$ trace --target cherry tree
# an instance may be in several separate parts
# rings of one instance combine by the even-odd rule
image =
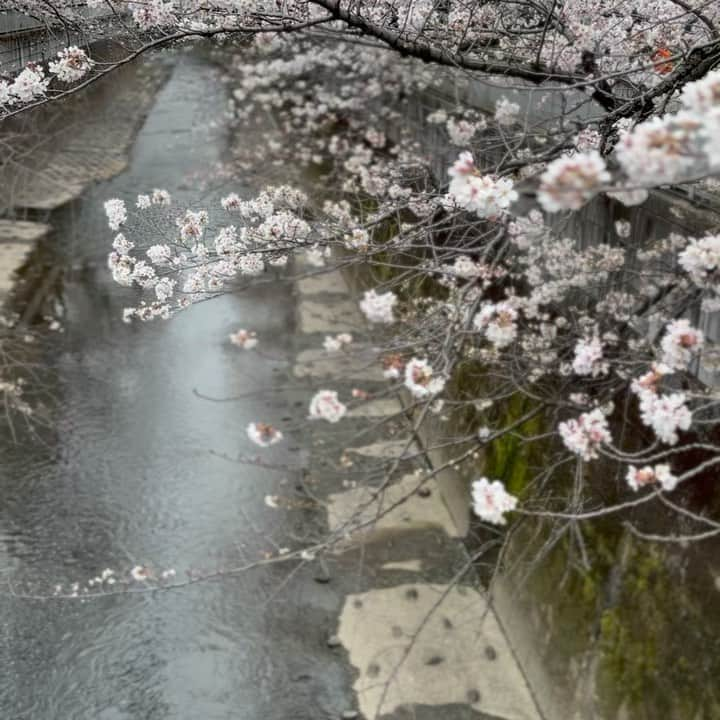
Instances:
[[[685,530],[662,535],[633,526],[637,536],[681,542],[720,535],[720,521],[683,505],[681,489],[714,476],[720,457],[717,433],[718,391],[701,380],[715,364],[716,347],[697,325],[698,315],[720,311],[720,234],[693,237],[676,234],[639,246],[631,242],[632,222],[624,219],[607,228],[606,241],[588,246],[563,230],[566,219],[599,201],[639,207],[654,188],[712,186],[720,167],[720,8],[713,3],[672,0],[527,2],[348,2],[325,0],[268,3],[239,0],[87,0],[87,4],[27,0],[11,6],[55,27],[76,28],[92,22],[83,11],[101,8],[111,12],[124,59],[107,63],[94,59],[91,47],[66,46],[48,65],[33,64],[0,80],[0,116],[12,116],[79,90],[139,55],[160,46],[212,38],[234,53],[234,115],[239,124],[265,112],[286,135],[302,139],[290,148],[272,140],[235,169],[276,158],[280,181],[251,198],[230,191],[217,207],[179,207],[163,189],[147,188],[133,203],[108,198],[109,270],[119,284],[142,289],[144,298],[124,311],[126,322],[164,319],[273,270],[290,272],[298,257],[315,272],[362,267],[373,281],[359,288],[359,308],[383,345],[377,359],[392,390],[406,392],[417,429],[434,417],[465,418],[444,448],[448,467],[477,467],[471,500],[475,515],[488,524],[511,525],[533,516],[573,524],[656,502],[676,514]],[[453,154],[442,175],[407,121],[407,101],[442,83],[452,86],[481,81],[498,96],[492,113],[465,103],[428,109],[422,120]],[[532,449],[534,470],[519,489],[482,471],[482,461],[506,438]],[[335,426],[368,393],[347,397],[327,386],[308,399],[309,418]],[[259,418],[248,426],[248,438],[266,452],[284,440],[284,432]],[[264,341],[249,326],[230,338],[241,350],[261,350]],[[324,341],[326,352],[356,353],[358,342],[345,333]],[[311,174],[322,173],[322,187],[307,191]],[[616,490],[609,502],[603,482]]]

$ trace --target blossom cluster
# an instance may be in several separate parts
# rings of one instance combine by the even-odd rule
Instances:
[[[661,341],[661,348],[662,354],[661,363],[674,370],[682,370],[687,369],[693,357],[699,353],[703,345],[704,337],[701,331],[691,326],[688,320],[684,319],[672,321],[666,328],[666,332]]]
[[[679,481],[677,477],[672,474],[669,464],[658,464],[653,467],[647,466],[640,468],[630,465],[627,472],[626,478],[630,488],[636,491],[645,486],[659,484],[665,491],[669,492],[675,489]]]
[[[587,461],[597,458],[600,446],[604,443],[610,443],[612,439],[606,417],[600,408],[584,413],[577,418],[562,422],[558,426],[559,433],[566,447],[571,451]]]
[[[46,96],[51,77],[46,76],[46,72],[40,64],[31,61],[12,81],[0,80],[0,109],[9,106],[28,103]],[[92,68],[94,64],[83,49],[74,46],[70,46],[58,52],[57,59],[49,62],[47,72],[63,83],[71,83],[82,79]]]
[[[391,291],[379,293],[372,289],[365,292],[363,297],[359,304],[360,309],[363,313],[369,322],[379,324],[391,324],[395,322],[394,309],[398,299],[396,295]]]
[[[442,391],[445,385],[445,379],[435,374],[430,364],[424,359],[411,358],[405,366],[405,385],[415,398],[425,398],[429,396],[435,395]]]
[[[67,83],[71,83],[79,80],[87,74],[92,68],[94,63],[87,55],[85,51],[75,46],[71,46],[59,52],[58,53],[58,59],[49,63],[49,72],[57,76],[60,81]]]
[[[608,373],[608,363],[603,360],[603,348],[601,340],[596,336],[589,340],[579,340],[575,347],[575,354],[573,362],[573,370],[577,375],[594,377]]]
[[[498,349],[506,348],[515,340],[517,333],[517,326],[516,322],[518,315],[514,307],[508,301],[498,303],[486,303],[473,319],[473,325],[478,331],[483,332],[489,341]]]
[[[512,180],[507,178],[496,178],[490,175],[482,175],[477,171],[472,154],[464,151],[449,170],[451,180],[448,190],[446,206],[451,209],[455,207],[475,213],[482,218],[494,218],[502,215],[519,197]]]
[[[596,150],[562,157],[550,163],[540,179],[540,187],[538,193],[538,201],[547,212],[555,212],[561,210],[577,210],[596,194],[612,179],[604,161]]]
[[[516,497],[507,492],[503,483],[497,480],[491,481],[483,477],[472,483],[472,495],[473,509],[476,515],[486,522],[501,525],[506,524],[505,514],[516,509],[518,501]]]

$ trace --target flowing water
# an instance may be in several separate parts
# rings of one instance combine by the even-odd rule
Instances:
[[[123,197],[130,203],[138,192],[167,187],[178,206],[203,194],[209,208],[224,189],[201,190],[192,175],[222,160],[227,144],[227,128],[208,129],[208,118],[223,118],[228,99],[217,68],[195,53],[181,52],[174,57],[173,70],[136,140],[126,172],[86,192],[79,201],[52,215],[56,230],[44,252],[64,270],[61,299],[65,309],[64,333],[46,333],[39,359],[54,371],[50,389],[57,399],[52,436],[2,442],[0,522],[0,716],[5,720],[95,720],[175,718],[191,719],[324,717],[345,687],[344,675],[323,654],[327,625],[337,610],[310,577],[294,578],[291,593],[284,587],[289,570],[252,571],[224,581],[200,583],[177,591],[128,594],[84,601],[14,597],[15,593],[51,594],[56,583],[66,591],[109,567],[125,578],[133,565],[177,569],[178,574],[234,567],[259,559],[282,543],[283,513],[264,506],[263,497],[293,482],[294,473],[239,464],[220,456],[251,452],[244,430],[250,420],[278,421],[301,412],[290,392],[278,392],[238,402],[212,402],[195,395],[193,389],[218,398],[287,384],[287,359],[294,321],[286,287],[268,285],[199,305],[169,322],[127,325],[121,321],[122,308],[136,301],[133,291],[114,285],[104,265],[110,238],[101,204],[107,197]],[[241,352],[226,340],[238,326],[257,330],[274,361]]]

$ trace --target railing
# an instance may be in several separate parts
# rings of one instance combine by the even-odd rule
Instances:
[[[64,25],[60,20],[41,22],[36,19],[11,11],[0,12],[0,75],[10,76],[23,68],[29,62],[45,62],[53,58],[58,50],[70,45],[87,46],[89,43],[112,36],[114,23],[117,17],[106,9],[91,9],[78,5],[74,12],[81,22]]]

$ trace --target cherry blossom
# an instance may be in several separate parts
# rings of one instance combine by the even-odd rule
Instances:
[[[590,340],[579,340],[575,347],[575,356],[573,362],[573,371],[578,375],[585,376],[590,375],[594,377],[608,373],[608,366],[607,362],[603,362],[603,348],[602,343],[596,335]]]
[[[507,178],[495,178],[489,175],[481,175],[464,171],[472,160],[472,155],[468,160],[466,155],[464,161],[456,162],[450,170],[452,179],[449,186],[447,198],[450,207],[454,206],[475,213],[482,218],[490,218],[502,215],[519,197],[515,190],[513,181]]]
[[[550,163],[540,179],[540,188],[538,192],[538,200],[544,209],[549,212],[572,209],[579,209],[605,185],[612,179],[604,161],[596,150],[559,158]]]
[[[491,343],[498,349],[505,348],[515,340],[517,333],[516,320],[518,316],[517,311],[508,302],[486,303],[473,319],[473,325],[478,331],[482,331]]]
[[[494,118],[501,125],[510,125],[517,121],[520,111],[520,105],[512,102],[505,97],[503,97],[496,102]]]
[[[577,418],[562,422],[557,427],[564,443],[569,450],[587,461],[598,458],[598,448],[604,443],[610,443],[612,439],[606,417],[601,409],[596,409],[588,413],[584,413]]]
[[[309,415],[311,419],[323,419],[330,423],[337,423],[345,416],[347,409],[345,405],[339,401],[337,392],[328,390],[319,390],[312,399],[310,404]]]
[[[479,127],[478,123],[473,123],[464,119],[456,120],[451,118],[446,122],[446,127],[451,143],[457,146],[462,146],[467,144],[475,134]]]
[[[405,363],[402,357],[398,354],[391,354],[384,357],[382,361],[384,378],[389,379],[399,379],[405,367]]]
[[[617,147],[616,156],[632,184],[653,186],[671,182],[688,174],[696,163],[694,146],[702,128],[702,120],[693,114],[682,113],[663,117],[654,117],[637,125],[632,131],[623,133]]]
[[[666,332],[661,342],[662,357],[661,363],[675,370],[682,370],[687,368],[693,357],[703,348],[704,337],[702,332],[692,327],[687,319],[678,319],[667,325]]]
[[[473,512],[486,522],[501,525],[506,524],[505,513],[515,510],[518,502],[517,498],[507,492],[503,483],[497,480],[491,481],[483,477],[472,483],[472,490]]]
[[[247,434],[250,440],[261,447],[268,447],[282,440],[284,435],[271,425],[260,422],[252,422],[247,427]]]
[[[336,352],[351,344],[353,340],[352,335],[348,333],[340,333],[333,337],[331,336],[326,336],[323,345],[324,349],[328,352]]]
[[[58,60],[49,63],[49,71],[53,74],[57,76],[60,81],[67,83],[75,82],[85,76],[91,69],[94,63],[87,55],[85,51],[75,46],[71,46],[59,52],[58,53]]]
[[[10,105],[14,102],[25,103],[45,95],[50,81],[45,77],[45,73],[41,66],[30,62],[26,67],[4,91],[2,94],[9,98]]]
[[[688,273],[695,284],[702,287],[716,285],[720,279],[717,275],[718,268],[720,264],[720,235],[708,235],[699,239],[691,239],[687,246],[678,256],[678,261],[681,267]]]
[[[434,371],[427,361],[423,359],[413,358],[407,362],[405,369],[405,385],[415,398],[424,398],[438,393],[442,391],[445,385],[445,379],[434,374]]]
[[[672,474],[669,464],[658,464],[653,467],[649,466],[638,468],[632,465],[629,466],[626,478],[629,486],[635,491],[647,485],[659,484],[663,490],[670,492],[675,489],[678,483],[678,478]]]
[[[137,581],[145,581],[151,578],[151,573],[150,569],[144,566],[136,565],[131,569],[130,574],[132,580]]]
[[[659,440],[674,446],[678,441],[678,430],[689,430],[692,420],[692,412],[686,407],[687,397],[683,392],[661,395],[648,391],[639,395],[641,419],[644,424],[652,428]]]
[[[395,322],[394,309],[397,302],[397,297],[391,290],[383,293],[378,293],[374,290],[369,290],[364,293],[363,299],[359,303],[360,309],[366,317],[370,323],[385,324],[390,324]]]
[[[110,199],[105,202],[104,205],[105,212],[108,220],[108,224],[111,230],[118,230],[121,225],[127,221],[127,209],[124,201],[120,199]]]
[[[243,329],[238,329],[238,330],[230,334],[229,337],[231,343],[242,349],[252,349],[256,347],[258,343],[258,339],[255,332],[250,331]]]

